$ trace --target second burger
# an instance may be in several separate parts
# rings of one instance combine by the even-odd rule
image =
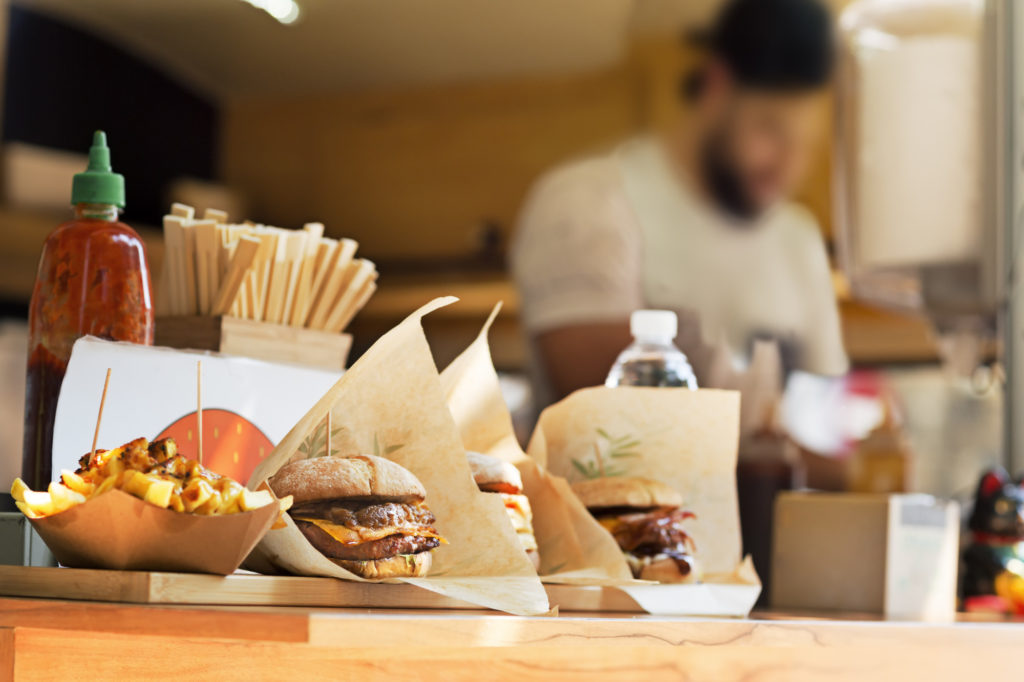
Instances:
[[[514,465],[502,459],[474,452],[468,450],[467,458],[476,484],[482,492],[495,493],[501,496],[517,537],[535,569],[540,570],[540,558],[532,524],[532,510],[527,496],[523,494],[523,485],[520,473]]]
[[[268,483],[277,496],[292,495],[295,502],[289,513],[299,529],[312,545],[334,563],[363,578],[376,579],[426,576],[431,566],[431,550],[445,542],[433,525],[436,519],[425,504],[426,492],[421,482],[410,471],[387,459],[369,455],[329,456],[296,461],[281,468]]]
[[[681,509],[682,497],[677,491],[662,482],[643,478],[622,476],[597,478],[574,483],[572,488],[582,502],[596,519],[616,540],[635,577],[667,583],[695,583],[701,581],[701,568],[694,555],[694,542],[682,526],[685,521],[696,518],[693,513]]]

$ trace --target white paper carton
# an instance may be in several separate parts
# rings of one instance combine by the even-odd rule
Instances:
[[[154,439],[173,435],[184,455],[194,459],[197,450],[196,411],[197,361],[202,361],[202,378],[204,466],[243,482],[260,462],[338,378],[340,373],[201,352],[192,352],[106,341],[86,336],[75,343],[59,398],[54,431],[52,470],[55,478],[62,469],[77,469],[79,458],[90,450],[107,367],[112,370],[97,446],[106,450],[139,437]]]

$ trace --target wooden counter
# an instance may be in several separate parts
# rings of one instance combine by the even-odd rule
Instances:
[[[1019,653],[1024,645],[1024,624],[998,623],[921,624],[770,617],[750,620],[709,620],[593,614],[526,619],[489,612],[407,611],[337,609],[145,606],[27,599],[0,599],[0,682],[38,680],[304,680],[432,680],[485,682],[549,680],[600,682],[613,680],[818,681],[843,680],[1018,680]]]

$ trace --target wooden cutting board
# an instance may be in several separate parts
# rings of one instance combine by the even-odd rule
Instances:
[[[363,583],[316,577],[270,576],[247,573],[219,576],[202,574],[11,566],[0,566],[0,595],[4,596],[151,604],[283,606],[404,609],[455,609],[480,610],[481,606],[454,599],[408,584]],[[624,593],[613,588],[566,585],[545,585],[551,605],[562,611],[607,611],[643,613],[639,606]]]

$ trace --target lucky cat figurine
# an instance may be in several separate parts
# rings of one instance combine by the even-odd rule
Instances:
[[[971,542],[963,554],[962,591],[965,610],[1001,611],[1011,613],[1024,614],[1024,488],[1021,481],[1013,481],[1002,467],[986,472],[979,481],[974,508],[968,523],[971,534]]]

